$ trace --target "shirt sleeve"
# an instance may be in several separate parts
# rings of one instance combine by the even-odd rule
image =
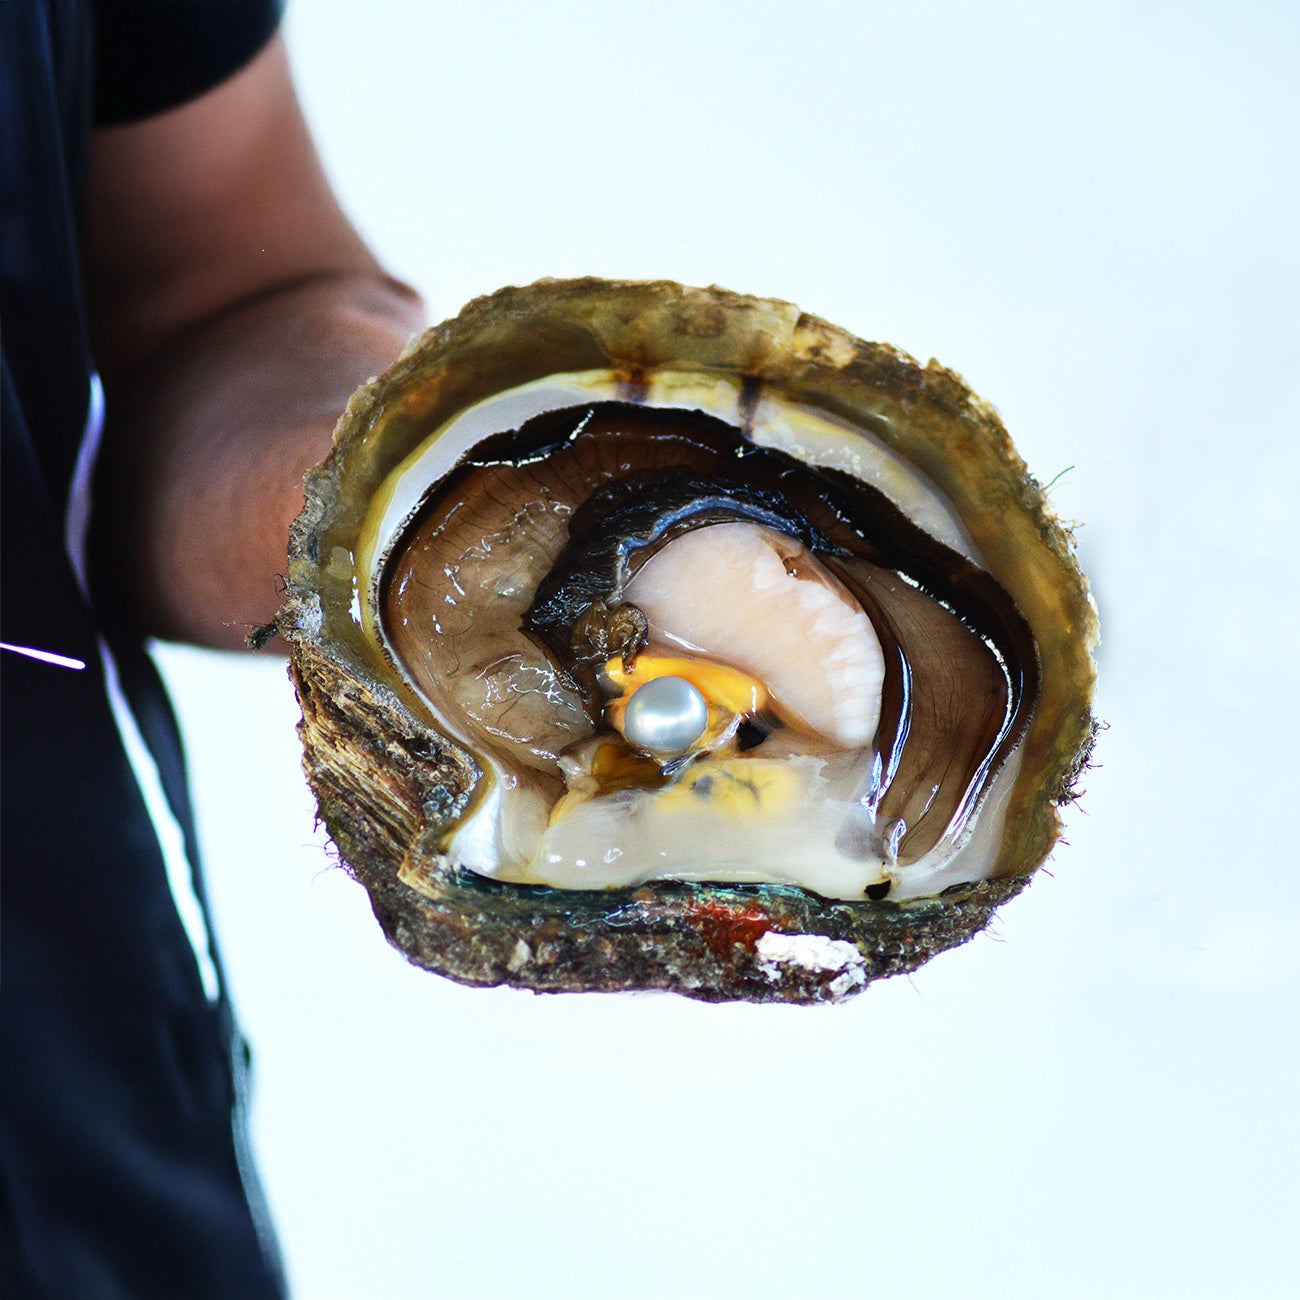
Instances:
[[[268,42],[279,26],[284,0],[109,0],[94,0],[95,58],[94,125],[115,125],[145,118],[182,104],[211,90],[249,62]]]

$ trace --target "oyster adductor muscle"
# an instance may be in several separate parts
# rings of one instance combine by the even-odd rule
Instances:
[[[546,282],[474,302],[353,398],[291,538],[290,598],[278,622],[293,647],[309,776],[344,862],[365,885],[389,938],[415,962],[471,984],[511,983],[540,990],[667,988],[705,999],[818,1001],[843,997],[971,936],[1046,857],[1089,742],[1094,612],[1069,544],[992,412],[947,371],[855,339],[787,304],[671,283]]]

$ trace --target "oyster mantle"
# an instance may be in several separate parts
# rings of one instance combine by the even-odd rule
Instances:
[[[670,284],[582,280],[509,289],[470,304],[459,317],[426,333],[387,373],[355,394],[338,428],[334,453],[307,481],[307,504],[291,535],[289,597],[277,623],[291,645],[309,776],[325,822],[349,870],[365,885],[388,938],[414,962],[472,985],[507,983],[540,990],[665,988],[706,1000],[819,1001],[847,997],[877,977],[911,969],[984,927],[994,906],[1020,889],[1060,834],[1057,804],[1067,801],[1094,731],[1089,711],[1096,618],[1068,542],[993,413],[950,372],[851,337],[787,304]],[[452,835],[501,780],[465,734],[450,731],[377,631],[370,583],[420,502],[394,473],[461,412],[555,376],[608,372],[632,402],[665,377],[668,386],[732,383],[741,421],[770,397],[863,431],[938,492],[954,509],[944,544],[974,554],[1024,616],[1036,647],[1034,706],[1016,722],[1015,757],[1001,788],[986,878],[939,880],[932,897],[833,899],[794,884],[654,879],[614,888],[575,889],[501,880],[463,866]],[[925,514],[905,483],[891,494],[907,513]],[[806,442],[797,449],[804,461],[844,455]]]

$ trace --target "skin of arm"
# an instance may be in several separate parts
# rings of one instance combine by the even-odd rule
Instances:
[[[278,37],[246,67],[215,90],[162,116],[96,133],[86,234],[86,272],[93,350],[105,387],[107,419],[96,483],[92,556],[97,587],[136,627],[149,634],[235,649],[278,609],[289,524],[302,506],[302,476],[329,451],[333,425],[354,388],[387,366],[424,322],[420,300],[411,290],[386,276],[341,211],[326,181],[296,100],[282,41]]]

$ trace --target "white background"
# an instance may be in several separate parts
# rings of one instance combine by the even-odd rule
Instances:
[[[786,298],[855,332],[956,368],[1002,415],[1077,538],[1102,611],[1099,765],[1047,871],[978,939],[837,1009],[710,1007],[664,996],[558,997],[464,989],[410,967],[384,943],[361,890],[330,862],[296,763],[295,709],[280,662],[162,648],[188,737],[212,890],[237,999],[256,1050],[255,1136],[298,1296],[306,1300],[513,1297],[1267,1297],[1289,1295],[1300,1267],[1297,1116],[1300,875],[1297,851],[1296,547],[1298,339],[1297,12],[1291,3],[660,3],[652,6],[296,0],[287,29],[303,97],[343,201],[390,268],[422,289],[436,321],[479,293],[546,275],[660,276]]]

